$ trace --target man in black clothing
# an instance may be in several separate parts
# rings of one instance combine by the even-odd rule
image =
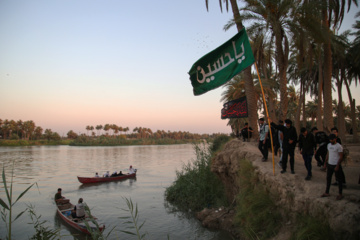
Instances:
[[[292,126],[292,122],[290,119],[286,119],[285,122],[286,127],[282,125],[277,125],[273,122],[272,121],[271,126],[283,132],[283,148],[282,165],[282,169],[281,173],[285,173],[287,168],[288,154],[290,157],[290,163],[291,173],[295,175],[294,166],[294,156],[295,148],[297,140],[297,134],[296,129]]]
[[[248,123],[245,123],[244,129],[243,127],[241,130],[241,134],[243,138],[244,143],[245,141],[249,141],[249,140],[252,136],[253,129],[250,127],[249,127]]]
[[[317,162],[317,166],[320,167],[322,167],[322,170],[326,170],[323,168],[327,153],[327,144],[330,142],[326,133],[322,131],[317,131],[319,130],[315,127],[313,127],[311,131],[315,137],[315,140],[316,142],[319,146],[316,151],[315,154],[315,158]]]
[[[306,177],[305,180],[310,180],[312,176],[312,163],[311,165],[312,158],[316,149],[316,144],[314,135],[312,133],[308,133],[307,129],[303,127],[302,129],[301,127],[301,133],[299,136],[299,150],[303,157],[305,166],[308,172]]]

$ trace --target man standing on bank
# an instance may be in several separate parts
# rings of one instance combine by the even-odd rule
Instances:
[[[343,189],[343,180],[344,176],[342,174],[341,175],[342,171],[341,163],[343,159],[343,148],[340,144],[336,142],[336,138],[337,138],[335,134],[330,134],[329,137],[330,142],[327,146],[328,152],[326,158],[325,164],[327,169],[327,181],[326,190],[324,194],[320,197],[326,197],[330,196],[329,191],[330,189],[332,176],[335,171],[336,180],[337,179],[338,181],[339,190],[339,194],[335,200],[339,200],[343,199],[342,191]]]
[[[259,133],[259,142],[258,147],[263,156],[262,160],[263,162],[267,161],[268,157],[268,140],[267,142],[269,131],[269,125],[264,122],[264,118],[260,118],[259,121],[260,132]]]
[[[302,129],[301,127],[301,132],[299,138],[299,150],[303,157],[305,166],[307,170],[307,175],[305,179],[306,180],[310,180],[312,176],[312,158],[316,149],[316,144],[314,135],[312,133],[308,133],[307,129],[303,127]]]
[[[288,156],[290,156],[290,162],[291,174],[295,174],[294,168],[295,150],[297,139],[297,134],[296,129],[292,126],[292,122],[290,119],[286,119],[285,122],[285,126],[281,125],[276,125],[275,123],[271,122],[271,126],[283,132],[283,146],[282,165],[282,169],[281,173],[286,173],[287,166]]]

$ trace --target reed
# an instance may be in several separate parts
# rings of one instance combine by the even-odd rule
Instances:
[[[5,168],[3,165],[2,177],[4,188],[6,194],[6,198],[5,200],[1,198],[0,199],[0,204],[2,208],[1,211],[1,217],[4,222],[6,226],[7,235],[7,239],[10,240],[12,239],[12,226],[14,222],[24,214],[27,210],[27,208],[19,213],[13,220],[13,210],[17,202],[36,184],[37,187],[37,183],[33,183],[18,196],[14,202],[13,189],[14,165],[14,161],[13,164],[11,174],[10,186],[8,188],[5,172]]]

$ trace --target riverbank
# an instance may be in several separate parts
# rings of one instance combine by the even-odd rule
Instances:
[[[240,190],[240,186],[241,176],[239,176],[240,164],[245,159],[251,162],[254,167],[259,180],[266,188],[273,201],[280,210],[283,217],[281,222],[279,222],[280,228],[276,235],[273,239],[290,239],[298,224],[297,219],[298,215],[304,215],[312,217],[321,222],[327,222],[331,229],[338,239],[359,239],[360,229],[359,223],[360,215],[360,183],[358,185],[360,169],[360,150],[359,145],[348,144],[347,146],[350,152],[350,159],[344,168],[347,184],[347,188],[343,190],[344,199],[337,201],[338,190],[338,186],[331,186],[329,198],[320,198],[321,194],[324,193],[326,184],[326,173],[320,170],[313,161],[313,178],[309,181],[305,180],[306,172],[302,157],[296,148],[295,165],[295,174],[290,174],[290,171],[284,174],[279,173],[281,170],[277,163],[280,159],[275,155],[275,166],[271,160],[264,162],[261,161],[262,156],[257,148],[257,143],[252,143],[242,142],[241,140],[235,139],[226,144],[221,152],[213,159],[211,170],[220,178],[224,185],[227,197],[230,202],[236,202],[236,197]],[[214,228],[221,227],[223,222],[227,231],[237,232],[237,229],[228,229],[232,227],[236,228],[233,219],[236,214],[233,209],[206,209],[200,214],[203,225]],[[268,157],[271,159],[271,152]]]

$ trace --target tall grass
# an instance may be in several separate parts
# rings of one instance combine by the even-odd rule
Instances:
[[[214,152],[221,146],[223,142],[228,140],[221,139],[216,141],[216,147],[214,147],[214,143],[209,146],[205,143],[199,144],[194,144],[194,148],[196,155],[196,159],[192,162],[183,165],[182,170],[176,172],[177,177],[174,183],[165,190],[165,199],[181,210],[190,211],[197,211],[207,207],[224,206],[228,205],[222,183],[218,178],[211,170],[211,160]]]
[[[300,215],[298,216],[297,216],[295,228],[292,233],[290,240],[301,240],[306,239],[317,240],[321,240],[325,239],[329,240],[333,240],[335,239],[334,234],[330,227],[326,218],[321,219],[317,218],[307,215]],[[344,239],[346,238],[345,236]]]
[[[10,185],[8,188],[5,172],[5,168],[3,165],[2,177],[4,188],[6,195],[6,201],[1,198],[0,199],[0,205],[2,206],[1,213],[1,217],[4,222],[6,226],[7,234],[7,240],[11,240],[12,236],[12,224],[27,211],[27,208],[22,211],[13,219],[13,210],[16,204],[28,191],[28,190],[32,188],[35,183],[32,184],[26,189],[17,197],[15,201],[14,202],[13,192],[13,188],[14,166],[14,161],[13,163],[11,176]]]
[[[250,161],[244,160],[240,160],[240,170],[239,174],[240,178],[240,191],[237,197],[237,201],[235,222],[247,239],[267,239],[276,235],[278,232],[281,226],[282,217],[266,188],[259,180]]]

